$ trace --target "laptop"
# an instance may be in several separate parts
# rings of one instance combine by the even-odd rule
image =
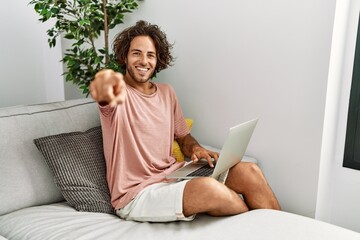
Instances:
[[[248,121],[230,128],[229,133],[222,148],[217,162],[213,168],[209,166],[208,162],[204,159],[201,160],[195,163],[191,162],[182,167],[177,170],[166,176],[167,178],[188,179],[207,176],[209,177],[217,178],[223,173],[232,167],[236,164],[240,162],[244,155],[253,132],[257,123],[258,119],[254,119],[249,121]]]

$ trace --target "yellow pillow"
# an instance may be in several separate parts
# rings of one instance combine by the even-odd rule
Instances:
[[[180,147],[177,141],[175,140],[174,139],[173,146],[173,157],[175,157],[175,159],[179,162],[185,161],[184,160],[185,158],[182,152],[181,151]],[[190,131],[191,129],[193,124],[193,120],[188,118],[185,119],[187,125],[189,129]]]

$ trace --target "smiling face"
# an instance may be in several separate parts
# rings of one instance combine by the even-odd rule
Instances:
[[[132,85],[137,85],[147,83],[153,74],[157,63],[156,50],[155,45],[152,39],[148,36],[137,36],[131,41],[129,50],[127,56],[125,60],[126,66],[126,70],[125,79]]]

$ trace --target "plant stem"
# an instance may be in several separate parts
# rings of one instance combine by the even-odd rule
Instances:
[[[107,18],[107,13],[106,8],[107,0],[103,0],[103,4],[104,18],[104,24],[105,46],[105,52],[106,50],[105,57],[105,64],[106,66],[109,62],[109,54],[108,49],[109,45],[108,40],[108,31],[109,33]]]

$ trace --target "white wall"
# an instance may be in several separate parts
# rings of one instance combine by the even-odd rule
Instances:
[[[30,104],[64,100],[64,91],[62,73],[62,66],[60,62],[61,56],[61,43],[59,42],[56,48],[50,50],[47,43],[46,31],[50,25],[40,23],[37,15],[27,1],[22,1],[4,0],[0,9],[0,29],[1,29],[0,42],[0,107],[24,104]]]
[[[359,18],[360,0],[337,0],[335,20],[329,77],[324,125],[323,141],[321,159],[321,169],[319,177],[319,188],[316,212],[316,218],[322,220],[352,229],[356,231],[360,232],[360,208],[359,204],[360,194],[360,171],[342,167],[344,153],[348,108],[352,77],[357,31],[357,26]]]
[[[299,1],[289,0],[257,1],[227,0],[219,1],[197,0],[175,0],[169,1],[153,0],[142,2],[138,10],[126,18],[126,26],[131,25],[141,18],[157,24],[166,32],[170,41],[175,42],[174,53],[177,58],[175,65],[159,74],[158,79],[173,85],[182,104],[185,115],[195,119],[192,133],[203,143],[220,147],[226,136],[228,128],[237,123],[256,117],[261,118],[249,146],[247,154],[257,158],[274,191],[277,195],[284,210],[313,217],[315,212],[320,154],[326,91],[333,22],[335,10],[335,0],[309,0]]]

